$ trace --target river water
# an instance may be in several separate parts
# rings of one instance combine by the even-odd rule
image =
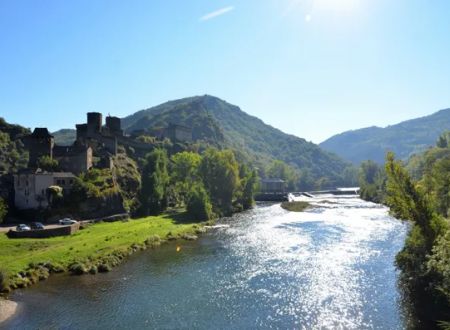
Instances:
[[[29,289],[17,291],[11,298],[20,304],[20,312],[5,327],[13,329],[193,329],[252,329],[256,328],[301,329],[404,329],[408,321],[403,312],[397,281],[398,274],[394,266],[394,257],[403,245],[408,226],[389,216],[387,208],[352,197],[321,196],[310,200],[316,208],[302,213],[287,212],[277,204],[261,204],[254,209],[220,221],[220,227],[213,229],[196,242],[179,242],[182,251],[177,252],[174,244],[169,244],[155,250],[138,253],[110,273],[93,276],[55,276]]]

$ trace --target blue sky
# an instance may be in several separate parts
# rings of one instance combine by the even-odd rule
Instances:
[[[425,115],[450,106],[450,1],[404,0],[208,0],[139,0],[122,1],[106,0],[48,1],[0,0],[0,116],[28,127],[47,126],[52,130],[74,127],[75,123],[84,122],[86,111],[96,111],[121,116],[173,99],[195,95],[211,94],[240,106],[243,110],[286,132],[317,142],[342,131],[373,125],[383,126]]]

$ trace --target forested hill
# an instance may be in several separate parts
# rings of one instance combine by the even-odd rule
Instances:
[[[434,145],[439,136],[446,130],[450,129],[450,109],[445,109],[428,116],[405,121],[385,128],[375,127],[371,127],[349,131],[334,136],[319,144],[323,149],[333,152],[347,160],[357,164],[369,159],[381,164],[384,160],[387,151],[393,151],[399,159],[407,159],[412,155],[421,152]]]
[[[18,125],[7,123],[4,119],[0,117],[0,175],[6,173],[14,172],[25,167],[28,161],[28,154],[23,145],[18,139],[22,136],[31,133],[28,129]]]
[[[192,127],[194,138],[205,140],[233,148],[255,162],[257,165],[264,166],[274,159],[282,160],[301,171],[306,180],[317,180],[322,178],[322,185],[336,185],[343,184],[342,176],[349,164],[333,154],[325,151],[314,144],[296,136],[286,134],[266,124],[261,120],[245,113],[238,107],[230,104],[218,98],[206,95],[171,101],[149,109],[140,111],[122,120],[123,128],[129,133],[135,130],[162,127],[170,123],[175,123]]]

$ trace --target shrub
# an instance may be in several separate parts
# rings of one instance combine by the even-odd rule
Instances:
[[[205,189],[201,185],[197,185],[197,186],[193,188],[190,194],[189,199],[187,205],[187,211],[190,217],[197,220],[202,221],[209,220],[213,217],[212,206],[208,195]]]

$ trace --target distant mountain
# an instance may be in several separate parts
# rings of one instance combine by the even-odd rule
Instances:
[[[326,178],[330,185],[337,185],[342,184],[342,175],[349,164],[334,154],[323,150],[314,144],[296,136],[286,134],[281,131],[266,124],[261,120],[245,113],[238,107],[215,97],[206,95],[187,98],[168,102],[152,108],[141,111],[122,119],[122,125],[126,132],[130,133],[135,130],[148,129],[167,126],[170,122],[192,127],[194,140],[205,140],[211,143],[233,148],[243,155],[247,156],[256,163],[262,166],[274,159],[279,159],[304,172],[308,172],[310,176],[316,180],[320,178]]]
[[[69,146],[73,144],[76,138],[76,130],[72,129],[62,129],[52,133],[55,139],[55,143],[58,145],[65,146]]]
[[[431,115],[402,122],[385,128],[375,127],[371,127],[348,131],[334,136],[319,144],[323,149],[333,152],[345,159],[355,164],[358,164],[365,160],[370,159],[379,163],[383,163],[387,151],[393,151],[399,159],[407,159],[412,155],[421,152],[434,145],[439,136],[446,130],[450,129],[450,109],[444,109]]]

